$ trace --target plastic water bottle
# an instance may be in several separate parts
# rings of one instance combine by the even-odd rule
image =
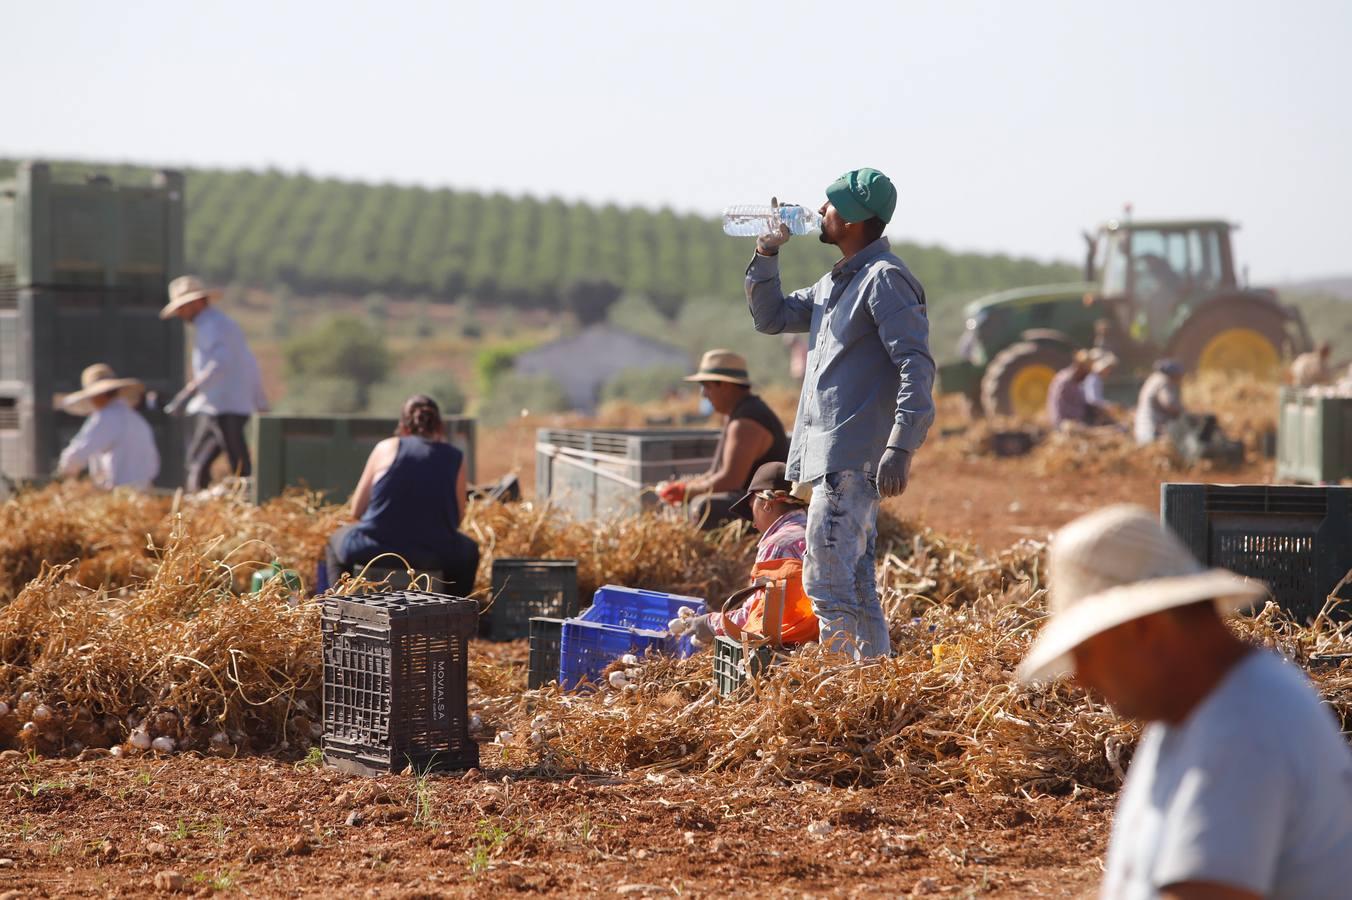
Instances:
[[[732,236],[756,237],[776,231],[781,223],[788,225],[791,234],[800,235],[819,231],[821,224],[821,217],[817,212],[798,205],[785,204],[776,208],[769,205],[737,205],[728,207],[723,214],[723,231]]]

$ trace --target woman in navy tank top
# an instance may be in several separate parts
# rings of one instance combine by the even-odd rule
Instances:
[[[337,584],[342,575],[386,553],[398,554],[414,568],[440,571],[452,594],[464,597],[472,591],[479,560],[479,545],[458,530],[467,499],[467,483],[462,451],[446,441],[445,428],[436,401],[425,395],[414,395],[404,403],[396,435],[381,442],[372,450],[352,499],[352,514],[359,522],[339,529],[329,541],[326,553],[326,567],[330,586]]]

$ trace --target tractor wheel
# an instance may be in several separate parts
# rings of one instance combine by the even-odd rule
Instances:
[[[1070,348],[1054,343],[1025,341],[1011,345],[997,354],[987,367],[981,382],[982,405],[987,415],[1004,415],[1030,419],[1041,415],[1045,409],[1050,383],[1057,372],[1072,362],[1072,352]]]
[[[1231,308],[1218,308],[1202,311],[1184,324],[1172,344],[1172,352],[1188,372],[1241,373],[1264,379],[1277,377],[1282,366],[1283,351],[1289,342],[1286,331],[1286,319],[1279,311],[1251,303],[1240,303]]]

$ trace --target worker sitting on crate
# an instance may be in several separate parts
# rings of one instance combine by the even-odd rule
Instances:
[[[703,395],[717,412],[727,417],[711,468],[707,473],[679,481],[665,482],[658,486],[657,493],[663,502],[673,506],[688,501],[690,518],[708,530],[738,518],[745,518],[746,512],[739,514],[732,510],[746,491],[757,468],[769,462],[786,461],[790,442],[778,417],[759,396],[752,392],[745,357],[727,350],[712,350],[704,354],[697,372],[684,380],[700,384]]]
[[[1182,401],[1181,387],[1184,373],[1182,365],[1173,360],[1165,359],[1157,362],[1153,373],[1147,378],[1139,392],[1134,421],[1134,434],[1137,445],[1147,445],[1166,435],[1171,423],[1183,416],[1185,411]]]
[[[745,495],[733,507],[733,515],[749,515],[761,535],[748,587],[737,592],[724,603],[722,611],[674,621],[670,625],[674,634],[693,633],[696,643],[708,646],[719,633],[741,640],[744,631],[778,645],[797,644],[818,639],[818,622],[802,584],[802,562],[806,547],[807,501],[792,496],[784,462],[769,462],[758,468]]]
[[[112,368],[102,363],[87,367],[81,374],[82,389],[63,398],[60,405],[68,413],[88,417],[78,432],[61,454],[58,463],[58,476],[70,477],[87,467],[92,483],[104,489],[126,486],[146,490],[158,474],[160,459],[150,426],[135,408],[145,391],[141,381],[130,378],[117,378]]]
[[[326,570],[330,586],[337,585],[343,575],[386,554],[395,554],[415,569],[437,570],[448,585],[443,591],[464,598],[472,592],[480,554],[478,544],[458,530],[467,502],[467,476],[462,452],[447,441],[445,427],[436,401],[425,395],[414,395],[405,402],[395,436],[380,441],[371,451],[352,498],[351,510],[358,523],[340,528],[329,540],[326,552]],[[391,557],[380,562],[398,566],[400,562]]]

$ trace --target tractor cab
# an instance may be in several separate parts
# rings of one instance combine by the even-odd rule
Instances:
[[[1283,357],[1307,350],[1310,340],[1298,311],[1281,304],[1273,291],[1239,285],[1231,245],[1232,225],[1221,219],[1168,221],[1110,221],[1090,236],[1083,282],[1012,289],[974,301],[966,309],[966,327],[958,345],[959,361],[940,366],[941,389],[964,394],[984,413],[1033,417],[1041,414],[1054,372],[1069,364],[1076,349],[1108,350],[1118,358],[1117,399],[1134,401],[1133,389],[1161,357],[1174,358],[1189,371],[1239,372],[1270,378],[1280,369]]]
[[[1157,354],[1177,330],[1180,320],[1200,301],[1224,291],[1234,291],[1238,288],[1231,251],[1230,223],[1216,220],[1126,223],[1110,221],[1088,240],[1085,280],[1096,284],[1097,290],[1089,302],[1099,304],[1119,343],[1130,342],[1119,355],[1130,358]]]

